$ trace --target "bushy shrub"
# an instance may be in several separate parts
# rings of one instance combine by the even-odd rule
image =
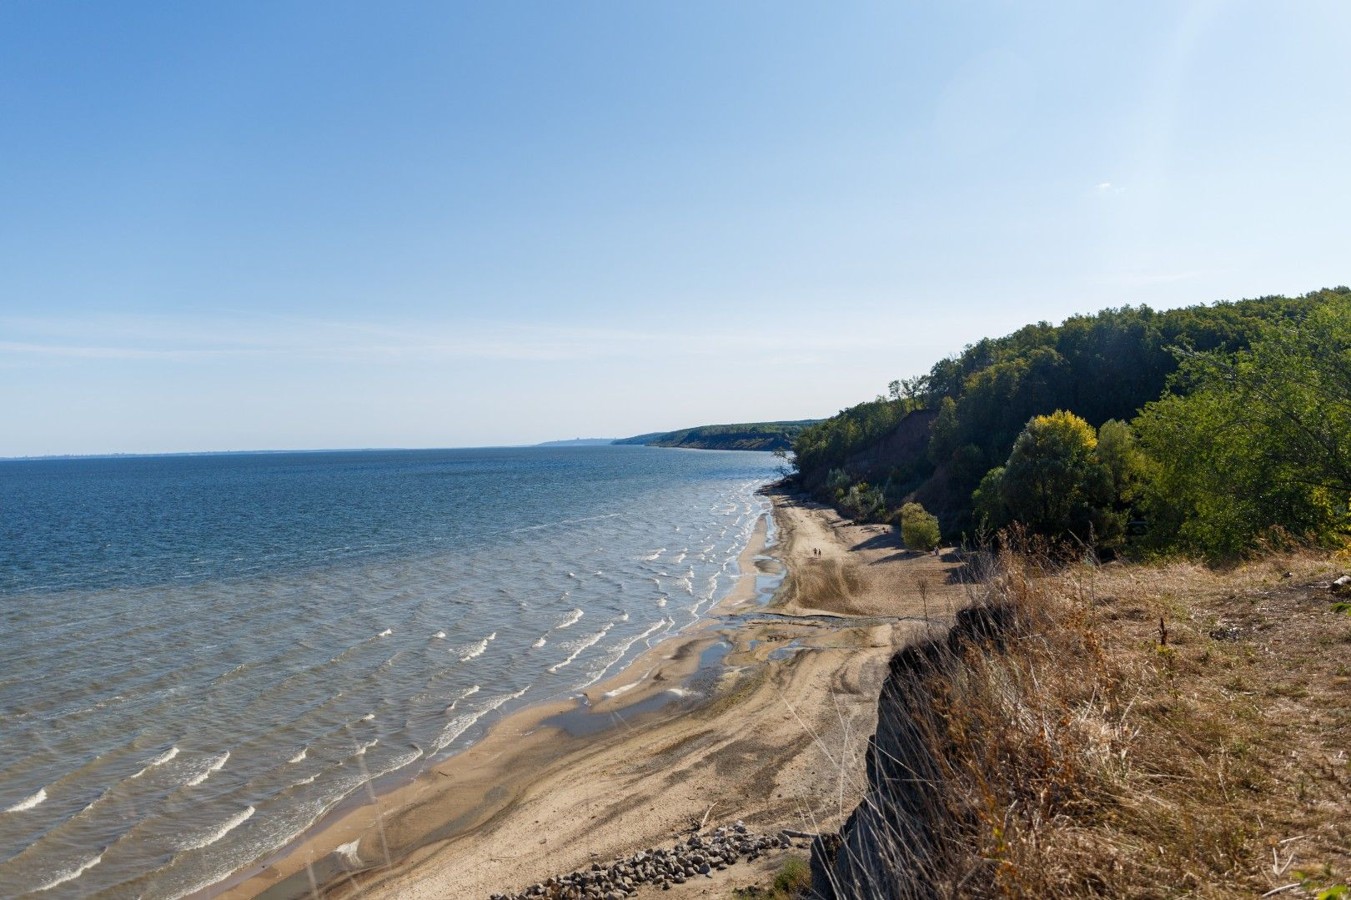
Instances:
[[[927,512],[921,504],[913,502],[904,504],[898,515],[903,541],[908,548],[925,552],[932,550],[939,546],[941,539],[941,531],[938,518]]]

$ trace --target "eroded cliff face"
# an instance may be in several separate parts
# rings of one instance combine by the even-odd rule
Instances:
[[[946,634],[905,648],[893,656],[879,699],[878,727],[868,747],[867,766],[868,792],[837,835],[817,837],[812,849],[813,892],[823,900],[929,898],[950,893],[961,865],[956,837],[962,815],[944,784],[948,773],[944,750],[951,740],[944,711],[953,681],[961,678],[966,653],[996,650],[1012,616],[1006,608],[985,606],[963,610]]]

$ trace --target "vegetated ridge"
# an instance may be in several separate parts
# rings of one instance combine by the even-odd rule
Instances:
[[[869,753],[867,794],[838,835],[822,835],[813,848],[813,896],[832,898],[1191,896],[1351,897],[1351,760],[1343,743],[1350,730],[1351,577],[1345,575],[1351,525],[1351,289],[1340,287],[1294,298],[1270,297],[1166,312],[1126,307],[981,342],[800,435],[795,445],[798,484],[858,519],[885,522],[899,505],[912,524],[925,524],[919,502],[939,513],[948,536],[984,534],[996,549],[958,550],[968,562],[971,605],[951,625],[893,656]],[[1103,565],[1104,554],[1137,560]]]
[[[1214,558],[1239,556],[1260,541],[1337,544],[1347,532],[1347,498],[1351,491],[1351,289],[1339,286],[1292,298],[1276,296],[1157,312],[1141,305],[1075,316],[1057,326],[1038,322],[1001,338],[986,338],[933,365],[927,374],[892,382],[889,392],[803,430],[793,442],[797,484],[859,521],[891,521],[905,502],[917,502],[937,516],[946,537],[972,539],[1016,521],[1045,536],[1074,538],[1114,552],[1130,544],[1153,551],[1182,551]]]
[[[675,431],[644,434],[614,441],[615,444],[639,445],[696,449],[787,451],[804,429],[821,421],[816,419],[791,421],[711,425],[698,426]]]

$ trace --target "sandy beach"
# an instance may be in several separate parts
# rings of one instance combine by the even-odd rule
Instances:
[[[376,790],[279,855],[242,874],[213,897],[486,898],[644,848],[668,846],[702,825],[706,829],[740,820],[758,832],[831,830],[839,825],[861,795],[867,739],[874,727],[877,695],[891,652],[933,624],[945,624],[967,597],[952,559],[904,551],[894,528],[853,524],[801,497],[772,493],[777,542],[767,548],[764,522],[742,556],[738,583],[704,623],[648,651],[621,673],[589,689],[586,704],[570,701],[529,708],[499,721],[479,744],[442,762],[412,782],[383,793]],[[782,858],[776,854],[752,864],[739,864],[664,892],[643,887],[637,895],[700,896],[764,879]],[[772,604],[764,606],[756,583],[787,568]]]

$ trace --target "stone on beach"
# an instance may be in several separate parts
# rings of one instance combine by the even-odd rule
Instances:
[[[639,886],[652,883],[665,890],[699,876],[711,877],[714,870],[724,870],[744,857],[752,861],[771,851],[788,849],[793,842],[785,831],[773,836],[758,834],[749,830],[742,821],[737,821],[733,826],[719,826],[706,837],[697,832],[668,850],[650,848],[616,860],[608,867],[594,861],[587,871],[580,870],[533,884],[522,893],[492,894],[489,900],[524,900],[543,897],[547,900],[621,900],[636,891]]]

